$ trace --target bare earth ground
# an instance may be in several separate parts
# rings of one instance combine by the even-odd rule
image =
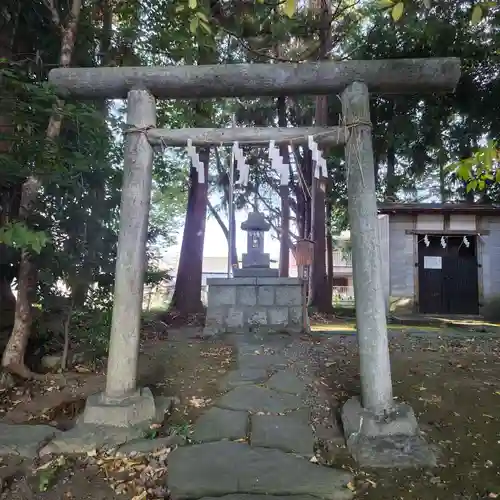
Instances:
[[[427,331],[417,334],[408,330],[392,330],[391,335],[391,352],[395,397],[411,403],[428,440],[440,450],[440,467],[431,471],[358,470],[342,444],[330,449],[324,458],[336,466],[353,470],[357,476],[352,486],[357,497],[378,500],[440,500],[500,498],[500,339],[483,336],[471,340],[473,334]],[[57,457],[49,479],[43,469],[33,472],[41,464],[11,459],[0,462],[0,498],[53,500],[134,498],[140,500],[163,497],[165,465],[157,456],[127,459],[92,456],[63,460]],[[195,339],[196,329],[169,330],[169,340],[148,340],[144,345],[140,360],[140,384],[151,386],[154,394],[180,397],[180,404],[163,428],[151,430],[155,434],[188,434],[190,424],[218,394],[217,383],[231,367],[233,360],[231,347],[222,340],[206,342]],[[2,421],[20,423],[50,423],[66,429],[81,411],[87,395],[102,389],[105,380],[102,373],[85,372],[85,367],[78,367],[79,372],[49,376],[45,384],[28,384],[0,394],[0,414]],[[356,337],[352,335],[318,335],[313,338],[294,339],[310,354],[309,366],[333,406],[337,407],[351,395],[359,393],[358,363]]]

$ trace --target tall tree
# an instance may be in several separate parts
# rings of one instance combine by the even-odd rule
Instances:
[[[326,182],[324,178],[317,178],[313,175],[312,186],[312,233],[314,244],[314,258],[311,276],[311,291],[309,303],[319,311],[327,313],[332,311],[332,290],[328,283],[328,278],[326,270]],[[331,24],[332,14],[330,4],[327,0],[322,0],[319,12],[320,22],[318,60],[327,60],[332,44]],[[317,96],[315,104],[315,126],[328,126],[328,96]]]
[[[29,249],[22,248],[18,279],[18,292],[13,329],[2,358],[2,366],[8,371],[28,379],[32,375],[31,371],[26,367],[24,360],[26,348],[30,334],[32,319],[32,302],[36,277],[36,270]],[[75,44],[78,24],[82,5],[81,0],[73,0],[66,22],[61,21],[60,14],[54,4],[50,4],[52,19],[57,29],[61,30],[61,47],[59,65],[63,67],[69,67]],[[21,194],[19,217],[21,221],[26,222],[32,211],[37,195],[42,183],[40,179],[34,175],[30,175],[23,184]],[[53,154],[54,140],[59,136],[62,123],[64,102],[57,98],[46,132],[46,144],[42,161],[46,160],[49,155]]]

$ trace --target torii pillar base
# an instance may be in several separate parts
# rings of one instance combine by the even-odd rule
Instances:
[[[386,414],[378,415],[363,408],[358,398],[351,398],[342,408],[341,417],[348,450],[359,465],[363,467],[391,468],[422,467],[436,467],[436,455],[419,430],[415,415],[411,407],[405,404],[396,405]]]
[[[87,400],[83,416],[83,423],[85,424],[120,427],[147,427],[156,420],[157,415],[155,401],[152,393],[149,388],[142,388],[135,393],[123,398],[109,398],[105,393],[101,393],[90,396]]]

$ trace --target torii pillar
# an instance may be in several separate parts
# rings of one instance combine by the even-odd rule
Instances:
[[[128,91],[127,110],[127,124],[130,129],[126,132],[124,158],[124,168],[120,214],[120,220],[114,291],[114,300],[105,392],[88,397],[83,417],[83,423],[88,424],[132,427],[149,423],[155,419],[156,413],[155,401],[149,388],[137,388],[137,374],[140,343],[140,329],[146,261],[146,246],[152,182],[153,149],[146,135],[147,130],[156,126],[156,113],[155,98],[146,90],[138,89]]]

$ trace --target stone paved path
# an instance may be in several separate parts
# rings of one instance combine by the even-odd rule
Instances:
[[[328,500],[342,500],[352,498],[352,492],[346,487],[352,476],[345,471],[321,466],[314,463],[315,437],[312,430],[307,402],[308,387],[306,382],[296,375],[302,359],[294,362],[282,354],[266,351],[256,339],[235,336],[234,340],[236,345],[238,364],[237,369],[229,373],[222,383],[222,388],[228,390],[195,424],[192,438],[195,444],[178,448],[169,455],[168,474],[168,486],[173,500],[186,500],[218,498],[222,497],[226,500],[263,500],[263,495],[275,495],[274,500],[293,495],[295,500],[312,500],[312,498]]]

